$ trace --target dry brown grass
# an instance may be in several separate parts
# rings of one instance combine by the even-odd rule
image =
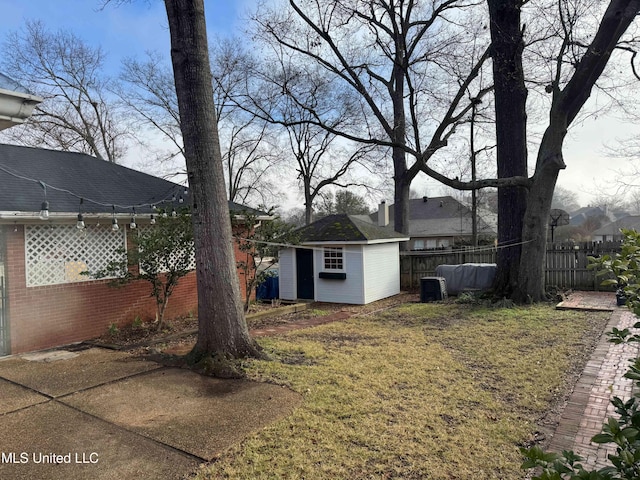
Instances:
[[[259,340],[276,360],[247,362],[246,369],[251,378],[281,384],[305,395],[303,404],[291,416],[270,426],[224,454],[197,474],[197,479],[483,479],[518,480],[524,478],[518,446],[532,442],[544,417],[568,391],[567,379],[581,369],[587,353],[606,323],[607,315],[557,311],[548,306],[495,310],[456,304],[412,304],[369,316]]]

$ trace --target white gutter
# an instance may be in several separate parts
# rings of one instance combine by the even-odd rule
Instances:
[[[274,220],[276,216],[268,215],[259,215],[254,218],[260,223],[262,221],[267,221]],[[233,217],[236,221],[237,220],[241,221],[246,220],[247,216],[239,214],[234,214]]]
[[[50,212],[47,220],[40,219],[39,212],[25,212],[18,211],[14,212],[0,212],[0,224],[12,224],[17,221],[25,221],[28,223],[44,223],[54,221],[77,221],[78,212]],[[101,220],[113,218],[113,214],[105,212],[100,214],[83,212],[84,220],[97,219]],[[116,213],[114,218],[129,220],[134,215],[131,213]],[[138,213],[135,220],[143,220],[150,219],[151,214],[147,213]],[[159,215],[153,214],[157,217]]]
[[[0,130],[6,129],[15,125],[22,124],[31,116],[36,105],[42,102],[42,98],[31,94],[13,91],[0,88]]]

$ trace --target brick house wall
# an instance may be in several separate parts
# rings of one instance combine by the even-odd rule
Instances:
[[[44,349],[94,338],[104,334],[112,323],[120,327],[131,324],[137,316],[145,321],[154,319],[156,314],[155,300],[151,295],[151,285],[145,281],[137,281],[120,288],[111,287],[108,280],[87,281],[26,288],[24,226],[18,225],[4,228],[5,246],[5,272],[7,295],[7,314],[9,321],[10,353],[14,354]],[[165,320],[190,314],[197,315],[197,298],[196,275],[194,271],[181,279],[170,299],[165,316]],[[239,270],[240,289],[243,300],[246,294],[243,275]],[[241,253],[236,245],[235,252],[237,257]]]

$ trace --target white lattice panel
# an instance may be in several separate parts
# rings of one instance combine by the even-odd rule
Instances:
[[[113,260],[118,260],[117,250],[126,247],[126,235],[124,229],[116,231],[111,230],[110,225],[100,226],[93,225],[81,230],[72,225],[28,225],[25,229],[25,246],[27,287],[85,281],[92,280],[89,276],[80,274],[84,271],[95,272],[105,268],[108,263]]]
[[[188,270],[195,270],[196,266],[195,257],[195,251],[192,251],[191,258],[188,265]],[[152,225],[146,225],[142,226],[139,226],[138,229],[139,234],[143,234],[153,228],[156,228]],[[179,252],[173,252],[170,256],[170,261],[173,265],[179,258]],[[163,271],[169,271],[168,270]]]

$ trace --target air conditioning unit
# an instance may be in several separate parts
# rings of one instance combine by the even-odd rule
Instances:
[[[420,279],[420,299],[421,303],[433,302],[447,299],[446,279],[442,277],[424,277]]]

